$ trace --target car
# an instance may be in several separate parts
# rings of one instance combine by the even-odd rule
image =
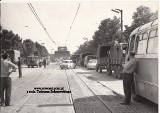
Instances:
[[[89,60],[89,61],[87,65],[87,69],[96,69],[97,59],[93,59]]]
[[[96,59],[96,56],[94,55],[87,55],[84,60],[84,67],[87,68],[88,61],[92,59]]]
[[[62,69],[67,68],[65,69],[74,68],[74,70],[76,66],[75,62],[74,64],[72,60],[63,60],[61,64],[60,65],[61,70]]]

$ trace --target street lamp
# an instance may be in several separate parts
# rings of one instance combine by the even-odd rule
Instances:
[[[119,9],[112,9],[110,10],[117,13],[121,13],[121,32],[124,32],[123,31],[123,10]],[[122,33],[121,34],[121,39],[122,37]]]

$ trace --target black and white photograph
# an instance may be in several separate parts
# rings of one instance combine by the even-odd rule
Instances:
[[[0,0],[0,46],[1,66],[0,83],[0,113],[159,113],[159,74],[158,70],[159,66],[158,60],[159,56],[158,54],[160,49],[158,45],[159,25],[159,0],[141,0],[137,1],[131,0],[104,0],[100,1],[96,0],[69,0],[52,0],[48,1],[42,0]]]

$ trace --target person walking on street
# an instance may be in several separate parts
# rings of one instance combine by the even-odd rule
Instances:
[[[10,106],[11,90],[11,78],[9,77],[11,73],[16,71],[17,67],[17,66],[10,61],[8,59],[9,55],[5,53],[3,54],[2,55],[1,64],[1,68],[0,83],[1,87],[0,88],[0,100],[1,100],[0,104],[2,107],[5,103],[5,106]],[[5,95],[4,93],[5,91]]]
[[[44,59],[43,62],[44,68],[46,68],[46,59]]]
[[[133,73],[136,72],[137,68],[137,62],[134,56],[135,56],[135,53],[134,52],[130,52],[127,58],[128,62],[127,60],[126,62],[123,69],[123,86],[124,90],[125,98],[122,104],[121,102],[120,104],[125,105],[129,105],[131,100],[131,87],[134,80],[134,78]]]

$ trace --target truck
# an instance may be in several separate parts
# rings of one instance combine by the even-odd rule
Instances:
[[[27,57],[27,64],[28,68],[36,66],[38,68],[39,67],[40,59],[38,56],[31,55]]]
[[[96,71],[100,70],[99,71],[101,74],[102,72],[102,70],[105,69],[107,70],[108,75],[112,75],[117,78],[122,78],[121,71],[122,73],[124,62],[125,64],[125,58],[128,45],[127,43],[119,43],[116,41],[113,43],[111,43],[107,45],[102,45],[98,47],[97,52],[97,60]]]
[[[84,60],[87,55],[94,55],[91,53],[82,53],[80,54],[79,65],[82,67],[84,67]]]
[[[121,43],[115,42],[113,45],[112,43],[110,49],[109,53],[109,57],[107,59],[107,63],[106,65],[107,71],[109,75],[112,75],[116,78],[120,78],[118,79],[122,78],[122,75],[121,75],[123,68],[124,63],[125,65],[126,50],[127,52],[128,44],[126,43]]]
[[[80,56],[80,54],[74,54],[70,56],[70,58],[77,66],[77,62]]]
[[[109,57],[109,51],[111,46],[109,45],[100,45],[97,50],[97,60],[96,69],[97,73],[99,71],[101,74],[102,72],[103,71],[101,70],[106,69],[107,61]]]

